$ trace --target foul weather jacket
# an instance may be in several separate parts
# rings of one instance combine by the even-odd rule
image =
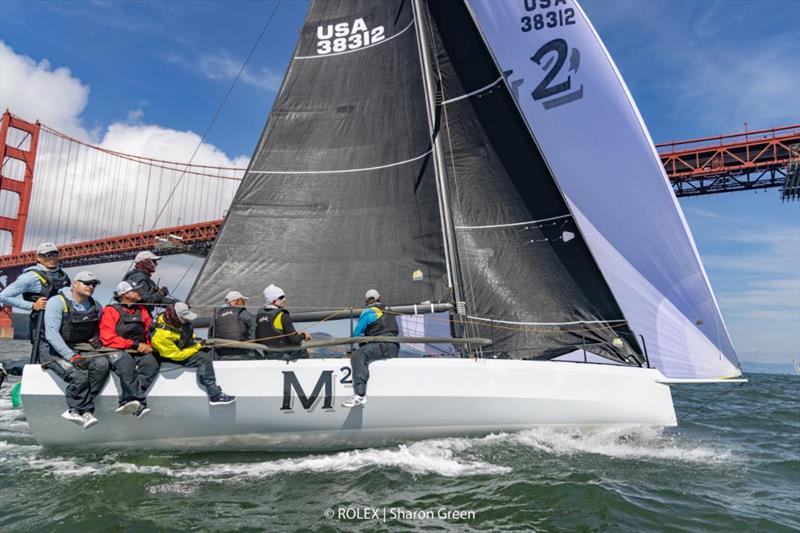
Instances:
[[[156,321],[156,328],[151,340],[153,346],[163,358],[175,361],[185,361],[197,353],[202,347],[196,340],[193,332],[186,336],[182,330],[168,325],[164,320],[163,315],[159,315]],[[182,336],[187,338],[182,342]]]
[[[127,349],[136,348],[139,344],[132,339],[120,336],[118,332],[117,327],[122,317],[116,305],[109,305],[104,308],[99,328],[101,341],[105,347],[120,349]],[[144,306],[138,305],[129,306],[119,305],[121,312],[133,317],[137,311],[141,313],[142,321],[144,329],[145,343],[151,346],[151,341],[148,334],[152,321],[150,314]]]

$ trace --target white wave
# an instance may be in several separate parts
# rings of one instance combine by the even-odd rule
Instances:
[[[179,481],[180,482],[175,482],[149,486],[147,490],[151,494],[166,494],[189,495],[193,494],[199,488],[199,483],[195,482],[191,482]]]
[[[277,474],[301,472],[351,472],[372,467],[400,469],[415,475],[434,474],[449,477],[508,473],[511,468],[480,461],[457,457],[456,452],[463,451],[472,445],[469,439],[444,439],[432,441],[426,441],[384,449],[368,449],[259,462],[178,465],[174,466],[141,465],[117,461],[114,455],[107,456],[99,462],[82,461],[80,457],[47,456],[42,454],[40,447],[12,444],[0,440],[0,463],[13,463],[27,469],[43,470],[58,476],[106,475],[116,473],[129,473],[159,475],[180,479],[203,479],[208,481],[270,477]]]
[[[505,443],[530,447],[540,452],[557,455],[596,454],[620,459],[663,460],[696,463],[728,463],[731,459],[731,451],[668,435],[660,428],[637,426],[584,430],[561,428],[536,428],[515,433],[490,435],[480,440],[485,444]]]

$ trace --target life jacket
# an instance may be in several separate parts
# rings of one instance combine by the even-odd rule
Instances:
[[[147,342],[147,332],[145,326],[144,315],[145,309],[140,305],[135,305],[132,307],[127,307],[121,304],[117,303],[110,306],[117,310],[120,317],[116,324],[115,330],[117,335],[123,338],[133,341],[135,345]],[[127,312],[131,309],[135,310],[133,313]]]
[[[213,333],[215,338],[241,341],[245,341],[249,340],[249,330],[247,322],[241,318],[241,313],[246,309],[243,307],[232,307],[228,306],[219,308],[214,312]]]
[[[87,311],[83,311],[76,308],[73,302],[67,298],[63,294],[59,294],[63,304],[63,313],[59,333],[66,344],[70,346],[80,343],[86,342],[98,335],[99,331],[100,314],[102,308],[91,296],[87,301],[92,305]]]
[[[168,324],[163,320],[163,316],[159,316],[157,320],[153,321],[153,325],[150,330],[154,333],[156,329],[161,329],[171,333],[174,335],[179,335],[179,338],[172,340],[177,347],[182,350],[194,344],[197,342],[194,337],[194,332],[191,322],[184,323],[180,328],[177,328]]]
[[[368,306],[368,309],[373,309],[377,316],[377,319],[366,327],[364,335],[367,336],[397,336],[399,331],[395,316],[384,312],[384,305],[380,303],[376,303]]]
[[[32,272],[39,279],[41,287],[38,292],[26,292],[22,294],[24,301],[34,302],[40,297],[49,298],[55,296],[62,288],[70,286],[71,282],[69,277],[64,270],[60,268],[54,271],[47,271],[39,269],[35,265],[25,269],[23,272]]]
[[[286,333],[283,324],[283,319],[284,315],[289,316],[288,310],[281,308],[268,309],[262,308],[257,315],[256,320],[256,338],[261,340],[256,341],[267,346],[278,346],[291,345],[287,336],[282,336]]]

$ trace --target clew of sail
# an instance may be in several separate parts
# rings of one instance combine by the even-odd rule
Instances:
[[[650,362],[671,378],[715,378],[741,375],[738,360],[692,237],[642,119],[625,84],[593,27],[575,0],[467,0],[472,14],[499,67],[507,74],[507,81],[547,164],[569,204],[571,212],[632,330],[644,338]]]

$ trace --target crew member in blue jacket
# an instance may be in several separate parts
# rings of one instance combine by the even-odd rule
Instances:
[[[47,301],[44,313],[44,329],[49,351],[48,355],[42,357],[42,362],[67,384],[65,393],[68,410],[61,414],[62,418],[75,423],[86,429],[99,422],[93,415],[95,408],[94,400],[99,395],[108,379],[110,367],[107,357],[96,356],[89,358],[77,352],[75,346],[82,343],[88,343],[95,347],[103,346],[99,338],[99,328],[102,306],[92,298],[96,286],[100,283],[92,272],[82,271],[76,275],[71,287],[62,289],[58,294]]]
[[[367,404],[366,392],[369,375],[368,365],[373,361],[397,357],[399,350],[399,344],[392,342],[376,342],[362,344],[351,356],[354,396],[341,405],[350,408]],[[381,296],[377,290],[371,289],[365,293],[366,307],[361,313],[352,336],[397,336],[399,329],[394,315],[385,312],[385,307],[380,300]]]
[[[0,292],[0,305],[8,305],[21,310],[30,312],[29,330],[31,342],[34,347],[38,347],[38,354],[34,354],[34,358],[49,354],[49,348],[44,337],[43,314],[48,299],[56,295],[62,288],[70,286],[70,279],[64,270],[59,267],[59,250],[53,242],[44,242],[37,247],[36,264],[25,269],[17,279]]]

